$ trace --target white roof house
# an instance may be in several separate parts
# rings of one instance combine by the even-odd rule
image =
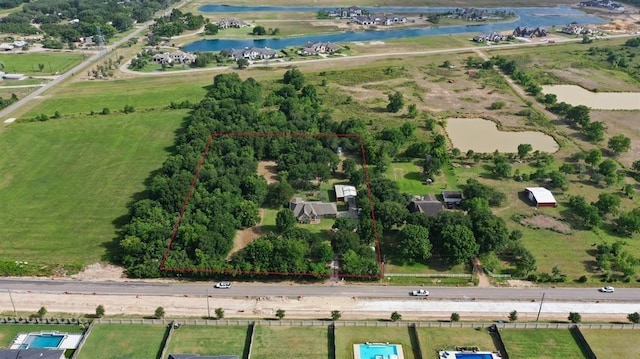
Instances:
[[[545,206],[552,206],[554,207],[558,205],[552,193],[548,189],[541,187],[526,187],[525,190],[529,199],[536,204],[536,207]]]
[[[336,199],[339,200],[343,200],[346,198],[352,197],[356,197],[357,196],[357,192],[355,187],[350,185],[335,185],[334,187],[336,195]]]

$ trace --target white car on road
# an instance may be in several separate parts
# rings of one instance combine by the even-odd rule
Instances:
[[[214,287],[220,289],[227,289],[231,288],[231,282],[217,282]]]
[[[425,296],[423,297],[429,296],[429,291],[422,289],[418,289],[420,290],[415,290],[411,292],[411,295],[414,296]]]
[[[599,291],[603,293],[614,293],[614,288],[610,286],[606,286],[599,289]]]

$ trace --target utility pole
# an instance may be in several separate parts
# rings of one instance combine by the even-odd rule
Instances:
[[[210,319],[211,317],[210,313],[209,296],[209,290],[207,287],[207,310],[208,314],[207,319]]]
[[[542,298],[540,304],[539,310],[537,316],[536,321],[538,321],[541,313],[542,307],[544,300],[545,296],[545,292],[543,292]]]
[[[14,302],[12,296],[10,289],[8,289],[9,296],[11,301],[14,313],[14,316],[17,317],[17,313]]]

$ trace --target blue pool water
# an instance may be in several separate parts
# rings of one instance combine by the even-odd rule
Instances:
[[[63,340],[65,336],[64,335],[50,334],[30,334],[25,340],[23,346],[27,345],[27,348],[57,348]]]
[[[491,359],[493,358],[492,354],[486,353],[456,353],[455,356],[456,359]]]
[[[360,359],[379,359],[381,354],[383,359],[389,359],[391,355],[398,355],[397,347],[394,345],[372,345],[362,344],[359,346],[360,352]]]

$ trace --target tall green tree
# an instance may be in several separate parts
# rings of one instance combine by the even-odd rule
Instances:
[[[294,227],[297,221],[292,211],[288,209],[283,209],[277,212],[276,219],[276,229],[281,233],[285,232],[290,229]]]
[[[403,259],[410,263],[418,262],[421,263],[425,263],[431,256],[432,245],[429,241],[429,229],[416,225],[406,224],[400,232],[400,253]]]
[[[440,255],[445,255],[445,260],[451,265],[456,265],[469,260],[473,257],[478,254],[479,249],[479,245],[476,243],[473,232],[468,227],[460,225],[454,225],[452,226],[446,226],[441,234],[443,242],[443,250]]]
[[[403,94],[397,91],[393,93],[388,95],[388,98],[389,102],[387,106],[387,111],[389,112],[396,113],[400,111],[404,106],[404,98]]]
[[[608,147],[615,155],[619,155],[623,153],[628,152],[631,147],[631,142],[630,138],[623,135],[615,135],[609,139],[608,143]]]

